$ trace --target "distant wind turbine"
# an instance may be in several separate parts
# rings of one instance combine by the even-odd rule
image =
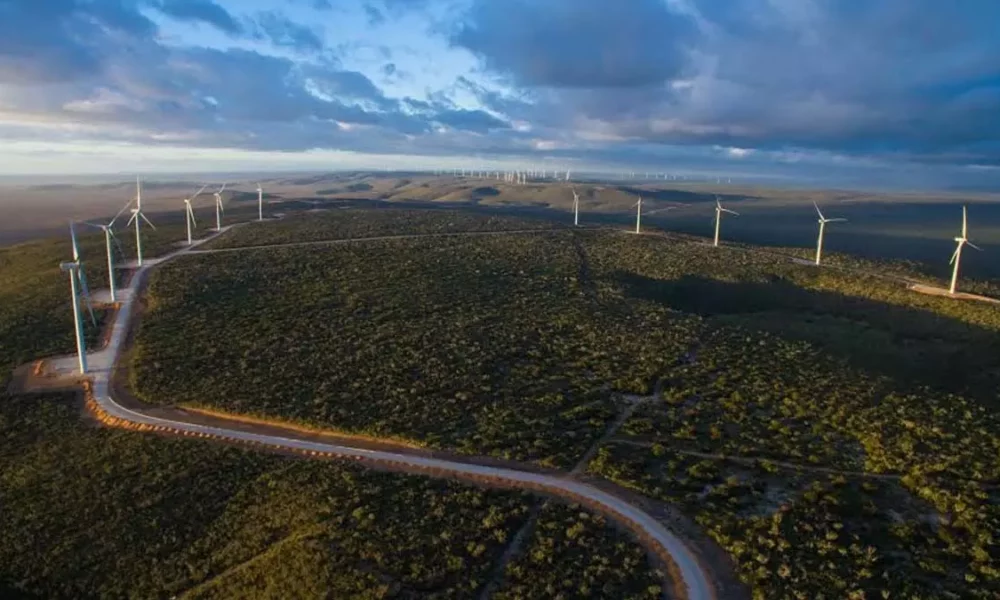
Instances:
[[[722,216],[723,213],[729,213],[739,217],[738,212],[723,208],[719,199],[716,195],[716,208],[715,221],[714,246],[718,247],[719,243],[720,231]]]
[[[846,219],[840,218],[826,219],[816,203],[814,201],[814,207],[815,207],[819,217],[819,233],[815,261],[815,265],[820,265],[821,261],[824,239],[825,227],[827,223],[840,222],[846,222]]]
[[[258,208],[259,216],[258,220],[263,222],[263,191],[260,183],[257,183],[256,186],[258,194]]]
[[[221,187],[219,191],[214,193],[216,218],[216,231],[221,231],[221,217],[224,212],[224,208],[222,198],[222,194],[225,190],[227,184],[225,182]]]
[[[83,224],[103,230],[105,237],[108,269],[108,273],[110,293],[110,303],[117,303],[117,294],[112,242],[118,247],[120,253],[124,256],[124,252],[120,243],[114,233],[113,228],[116,221],[130,206],[132,202],[129,202],[115,215],[111,221],[105,224],[86,222]],[[74,255],[79,254],[74,248]]]
[[[137,266],[141,267],[143,263],[141,232],[141,221],[145,221],[155,230],[156,228],[142,212],[141,207],[141,185],[137,177],[137,192],[135,201],[136,207],[131,210],[132,215],[126,227],[134,223],[135,227],[137,251]]]
[[[953,264],[953,271],[949,291],[950,294],[955,294],[956,292],[962,252],[964,246],[967,245],[977,250],[982,251],[982,249],[971,243],[968,239],[967,207],[963,205],[963,211],[962,232],[960,237],[956,237],[957,247],[955,252],[952,257],[950,264]]]
[[[193,235],[192,237],[193,228],[197,225],[192,206],[192,202],[203,193],[207,186],[205,184],[194,196],[184,199],[186,228],[187,238],[187,244],[192,246],[193,240]]]
[[[574,212],[574,226],[579,226],[579,197],[574,188],[572,191],[574,198],[573,206]]]

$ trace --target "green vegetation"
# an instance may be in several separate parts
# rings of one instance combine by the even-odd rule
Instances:
[[[549,229],[557,227],[553,222],[450,210],[412,210],[387,207],[373,210],[341,209],[319,212],[297,213],[278,223],[251,223],[209,243],[205,248],[238,248],[256,246],[399,235]]]
[[[57,263],[70,257],[68,240],[32,243],[0,250],[0,449],[0,595],[6,598],[157,597],[213,598],[290,597],[383,598],[394,597],[475,598],[536,499],[521,493],[488,491],[451,482],[375,472],[357,466],[264,454],[210,443],[98,428],[85,420],[72,393],[12,397],[5,392],[11,369],[21,363],[74,349],[68,284]],[[85,235],[81,242],[94,288],[104,276],[100,262],[89,257],[103,257],[103,238]],[[613,564],[622,552],[643,555],[637,544],[593,543],[587,550],[599,560]],[[650,577],[632,562],[601,574],[622,587]]]
[[[682,333],[688,321],[652,304],[631,306],[611,298],[602,302],[579,262],[577,234],[566,232],[513,238],[489,237],[382,241],[360,245],[262,250],[187,258],[158,270],[152,277],[150,311],[140,325],[133,362],[134,389],[145,402],[183,404],[285,419],[379,437],[397,437],[466,452],[571,466],[603,431],[614,413],[609,388],[639,393],[683,354],[694,338]],[[634,335],[650,326],[646,339]],[[225,340],[214,333],[225,327]]]
[[[995,598],[1000,589],[999,554],[994,535],[1000,525],[1000,493],[971,483],[933,482],[909,476],[900,480],[846,476],[780,468],[768,462],[746,463],[708,459],[679,452],[658,444],[646,449],[619,443],[603,447],[588,469],[652,497],[677,503],[735,558],[742,578],[751,585],[755,598]]]
[[[512,600],[524,598],[602,598],[655,600],[663,597],[663,583],[667,576],[662,570],[652,566],[644,553],[622,534],[614,530],[604,517],[594,515],[575,505],[567,506],[546,503],[520,556],[507,566],[503,578],[503,585],[494,596],[497,600]]]
[[[475,594],[527,510],[527,498],[515,493],[486,491],[444,481],[377,473],[354,466],[266,455],[197,441],[163,439],[85,425],[73,403],[53,397],[5,399],[0,405],[0,505],[0,576],[18,589],[45,597],[159,597],[188,592],[191,598],[286,597],[381,597],[416,594],[442,598],[464,598]]]
[[[398,240],[322,248],[253,251],[186,259],[157,272],[134,358],[135,388],[145,400],[213,407],[381,436],[394,436],[460,452],[488,454],[570,467],[607,428],[618,410],[614,392],[648,397],[589,466],[592,473],[680,505],[735,558],[741,575],[759,598],[876,597],[995,597],[1000,585],[1000,548],[993,535],[1000,525],[1000,424],[995,413],[1000,382],[1000,309],[991,305],[918,295],[881,273],[909,274],[911,265],[890,265],[876,274],[858,273],[872,263],[836,257],[845,270],[817,269],[772,252],[712,248],[693,240],[603,232],[557,231],[525,236]],[[545,583],[563,591],[561,575]]]

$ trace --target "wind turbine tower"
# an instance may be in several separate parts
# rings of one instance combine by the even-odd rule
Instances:
[[[60,264],[61,270],[70,274],[72,301],[79,369],[81,374],[87,374],[87,364],[83,322],[80,308],[81,298],[86,300],[92,322],[96,325],[96,321],[90,300],[90,296],[80,256],[74,228],[71,221],[70,226],[73,254],[73,261]]]
[[[574,226],[579,226],[579,197],[574,188],[572,191],[574,198],[573,206],[574,212]]]
[[[263,191],[261,185],[257,182],[256,186],[258,194],[258,208],[259,216],[258,220],[263,222]]]
[[[841,222],[846,222],[846,219],[840,218],[826,219],[816,203],[814,203],[814,207],[815,207],[819,217],[819,233],[815,261],[815,265],[820,265],[821,261],[824,239],[825,229],[826,223]]]
[[[221,187],[219,191],[214,193],[216,218],[216,231],[221,231],[221,217],[224,212],[224,208],[222,198],[222,194],[225,190],[227,184],[225,182]]]
[[[963,216],[961,236],[955,238],[957,245],[956,250],[952,257],[951,262],[953,266],[953,272],[949,289],[949,293],[953,295],[956,293],[961,258],[963,247],[967,245],[977,250],[982,251],[982,249],[971,243],[968,239],[967,214],[967,207],[963,205]]]
[[[193,229],[196,225],[196,220],[193,212],[192,203],[207,187],[205,184],[193,197],[184,199],[187,240],[188,246],[192,245],[193,241],[192,233]]]
[[[116,221],[130,206],[132,202],[129,202],[119,211],[109,223],[105,224],[91,223],[89,222],[83,223],[89,226],[100,229],[104,232],[106,245],[110,298],[111,303],[117,303],[117,290],[116,286],[112,242],[119,246],[119,251],[124,255],[119,242],[114,233],[113,228]],[[74,254],[78,254],[75,250]]]
[[[641,226],[642,204],[642,197],[640,196],[636,205],[637,209],[636,232],[635,230],[636,235],[641,233]]]
[[[716,195],[716,210],[715,219],[714,246],[718,247],[719,243],[720,231],[722,216],[723,213],[727,213],[739,216],[738,212],[723,208],[718,197]]]
[[[141,211],[141,185],[137,177],[137,184],[136,207],[131,210],[132,215],[126,226],[135,224],[136,241],[137,249],[137,266],[141,267],[143,263],[141,232],[141,225],[140,221],[146,221],[155,231],[155,227]]]

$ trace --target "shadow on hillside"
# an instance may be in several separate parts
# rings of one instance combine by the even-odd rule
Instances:
[[[1000,340],[995,332],[926,310],[894,305],[828,291],[809,290],[777,276],[769,281],[724,281],[689,275],[675,280],[659,280],[627,272],[617,272],[611,277],[629,296],[663,304],[673,309],[706,317],[710,323],[767,332],[788,340],[807,342],[861,369],[895,379],[901,389],[921,385],[964,394],[988,406],[996,406],[996,390],[1000,381]]]

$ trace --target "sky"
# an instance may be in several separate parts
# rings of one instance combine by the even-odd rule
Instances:
[[[511,168],[529,167],[616,172],[635,171],[855,186],[1000,188],[1000,3],[995,0],[457,0],[0,0],[0,175],[280,170]]]

